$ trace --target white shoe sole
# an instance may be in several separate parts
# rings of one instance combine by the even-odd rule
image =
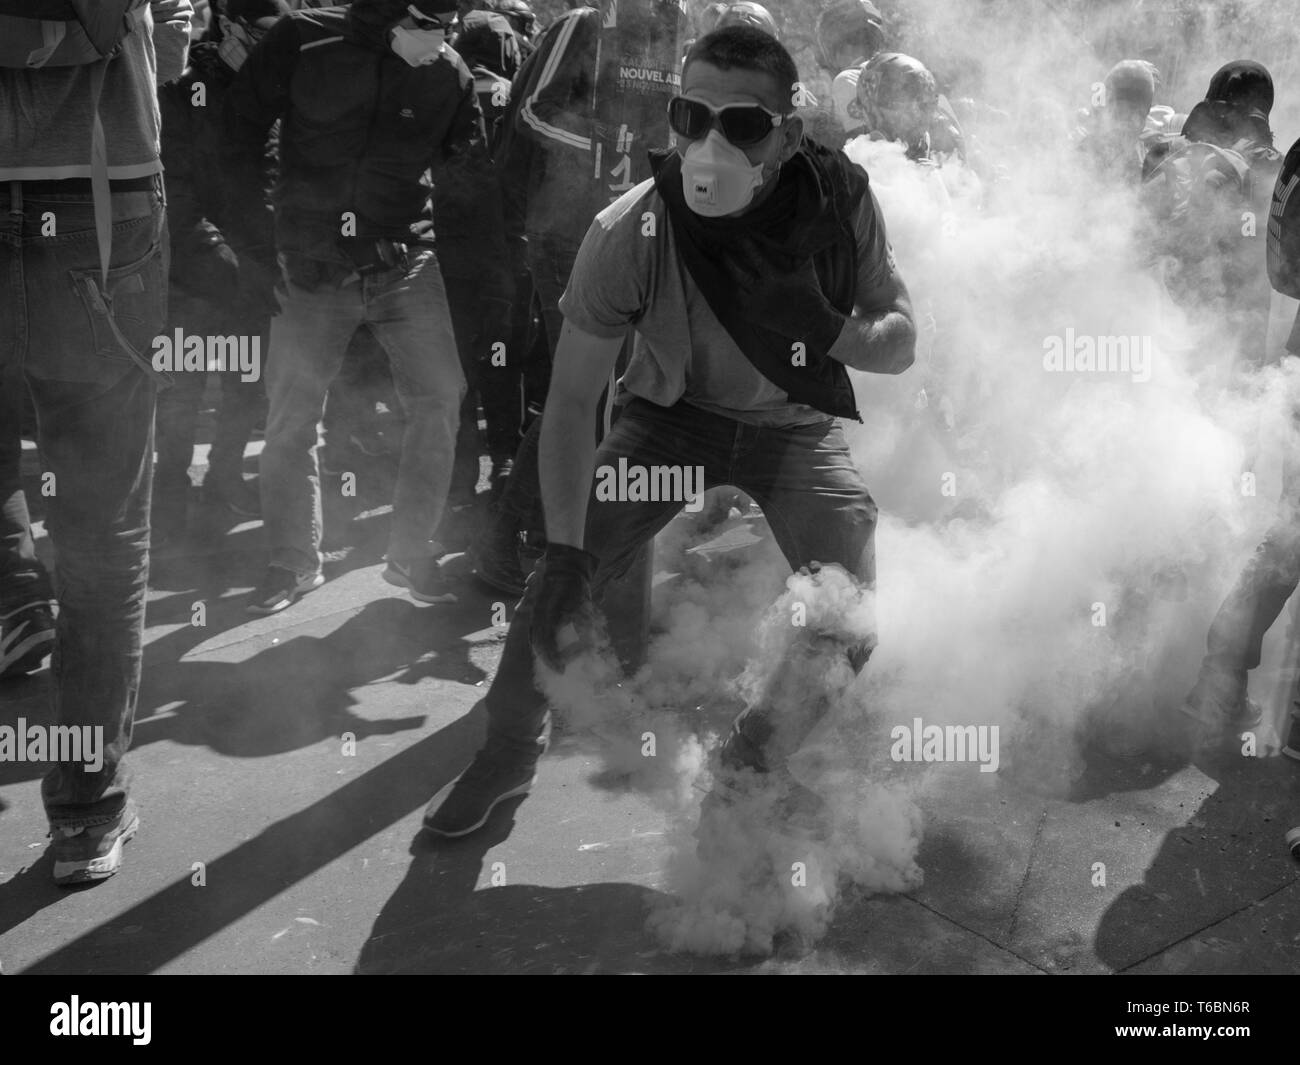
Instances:
[[[426,812],[423,824],[424,829],[434,835],[444,838],[460,838],[476,832],[486,824],[496,806],[505,801],[528,793],[536,779],[536,774],[527,782],[497,797],[489,806],[479,821],[472,825],[459,831],[453,832],[435,828],[431,822],[437,811],[431,807]]]
[[[433,605],[454,603],[458,601],[455,593],[444,593],[440,595],[430,596],[418,592],[412,585],[409,579],[400,573],[394,573],[387,566],[382,574],[383,579],[391,585],[407,590],[411,597],[420,602]]]
[[[121,867],[123,846],[137,835],[139,827],[139,818],[137,814],[130,824],[116,838],[113,846],[108,853],[85,861],[60,862],[56,860],[54,864],[53,879],[57,884],[65,885],[105,879],[115,874]]]
[[[292,590],[289,597],[270,607],[266,607],[259,604],[248,604],[246,608],[247,612],[259,616],[268,616],[286,609],[294,604],[303,595],[322,586],[326,582],[323,574],[318,573],[312,577],[299,582]]]

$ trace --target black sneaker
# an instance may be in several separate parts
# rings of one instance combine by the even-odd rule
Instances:
[[[482,547],[471,552],[475,576],[490,589],[518,598],[524,594],[526,576],[520,564],[518,548],[519,538],[509,523],[498,517],[492,523],[490,532]]]
[[[536,758],[505,753],[489,744],[479,751],[474,760],[456,782],[447,798],[438,806],[432,800],[424,815],[424,827],[435,835],[451,838],[466,836],[482,827],[498,804],[508,799],[528,793],[536,777]]]
[[[1289,732],[1281,753],[1293,760],[1300,761],[1300,716],[1293,710],[1292,714],[1289,719]]]
[[[416,601],[430,604],[457,603],[457,596],[453,590],[453,582],[443,574],[436,558],[425,557],[404,564],[390,559],[382,575],[384,580],[393,585],[407,589]]]
[[[113,876],[121,867],[123,845],[134,837],[139,827],[139,819],[135,803],[128,799],[122,812],[116,820],[103,825],[75,828],[51,827],[54,882],[59,885],[69,885],[104,879]]]
[[[238,517],[245,519],[261,518],[260,498],[258,491],[240,475],[236,478],[214,476],[210,470],[202,485],[202,495],[205,503],[226,509]]]
[[[42,661],[54,649],[55,625],[51,602],[42,600],[29,603],[0,615],[0,678],[6,679],[21,676],[39,668]]]
[[[321,586],[324,582],[323,574],[318,572],[307,576],[300,576],[288,569],[277,566],[269,566],[259,585],[250,593],[246,606],[248,612],[257,615],[269,615],[280,611],[290,606],[302,595]]]

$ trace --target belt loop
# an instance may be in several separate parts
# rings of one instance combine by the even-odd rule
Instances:
[[[23,206],[22,182],[18,180],[13,180],[9,182],[11,203],[10,203],[9,214],[16,219],[21,219],[24,213]]]

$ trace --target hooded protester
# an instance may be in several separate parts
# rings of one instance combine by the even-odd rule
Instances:
[[[487,429],[485,442],[496,474],[511,462],[519,440],[522,358],[493,359],[493,343],[506,341],[511,308],[504,300],[485,294],[480,283],[489,266],[480,260],[489,250],[466,233],[438,239],[439,254],[465,376],[470,385],[462,405],[447,517],[437,539],[451,550],[462,549],[481,525],[477,489],[480,473],[478,406],[481,401]],[[522,63],[520,38],[504,15],[480,9],[465,16],[454,48],[471,70],[490,143],[495,141],[498,124],[508,108],[512,82]],[[516,280],[514,287],[520,300],[528,297],[527,287]],[[492,321],[493,312],[500,319],[489,334],[480,327]],[[494,167],[492,182],[500,182]]]
[[[260,485],[271,564],[247,603],[251,613],[280,611],[323,582],[320,548],[321,510],[317,440],[325,399],[356,329],[367,324],[388,355],[405,423],[385,578],[423,602],[454,602],[454,592],[437,564],[437,546],[432,540],[445,509],[465,382],[430,222],[439,239],[480,241],[481,285],[487,305],[510,298],[501,212],[473,77],[463,62],[444,42],[457,14],[454,0],[358,0],[350,6],[295,11],[281,19],[249,53],[225,101],[224,124],[233,177],[246,202],[256,202],[264,179],[262,155],[268,130],[281,119],[273,235],[263,218],[241,213],[227,234],[242,257],[244,248],[275,247],[282,274],[275,294],[283,309],[273,320],[266,384],[270,406]],[[501,313],[494,305],[484,333],[502,328]]]
[[[1175,740],[1183,746],[1210,744],[1226,735],[1236,739],[1242,730],[1255,729],[1263,718],[1262,709],[1248,697],[1249,673],[1261,664],[1263,641],[1300,584],[1300,460],[1290,451],[1284,457],[1280,515],[1242,571],[1213,620],[1207,638],[1207,650],[1196,683],[1180,709],[1185,718]],[[1285,158],[1272,189],[1266,256],[1269,281],[1278,292],[1293,299],[1300,298],[1300,202],[1295,195],[1300,186],[1300,144],[1297,140]],[[1281,753],[1300,762],[1300,702],[1293,698],[1289,725]],[[1300,356],[1300,316],[1298,312],[1285,347],[1290,356]],[[1293,424],[1300,423],[1300,410],[1293,410]]]
[[[594,624],[594,598],[683,507],[684,497],[601,492],[594,471],[627,468],[703,468],[702,490],[732,484],[759,502],[792,569],[838,564],[864,593],[874,584],[875,508],[836,418],[858,416],[848,366],[867,373],[901,374],[913,361],[915,334],[908,292],[898,275],[879,208],[864,171],[842,154],[806,140],[791,98],[799,73],[787,50],[770,35],[745,25],[710,33],[693,46],[668,113],[677,145],[651,154],[653,175],[601,212],[587,231],[560,307],[564,318],[541,435],[541,479],[548,538],[546,554],[516,610],[498,672],[487,695],[488,739],[444,801],[432,800],[424,824],[434,834],[459,838],[483,827],[497,803],[531,789],[548,711],[534,680],[534,654],[550,669],[562,669]],[[819,802],[795,784],[785,764],[828,708],[834,692],[809,689],[797,709],[779,714],[766,694],[736,721],[720,755],[719,798],[749,786],[770,787],[790,812],[814,814]],[[618,385],[628,403],[597,449],[590,428],[598,397],[628,334],[635,332],[633,355]],[[875,639],[807,634],[847,674],[863,668]],[[791,656],[805,662],[811,644],[797,640]]]
[[[1235,346],[1225,366],[1234,370],[1260,365],[1264,358],[1270,295],[1263,248],[1269,193],[1281,163],[1268,122],[1273,100],[1272,78],[1262,64],[1240,59],[1224,65],[1211,79],[1206,97],[1188,113],[1180,136],[1172,138],[1165,149],[1152,153],[1145,168],[1143,196],[1150,216],[1147,239],[1153,257],[1162,262],[1163,277],[1172,296],[1184,305],[1227,322],[1225,331]],[[1242,224],[1248,215],[1262,221],[1257,227]]]
[[[1273,148],[1274,137],[1268,121],[1274,100],[1274,89],[1271,75],[1263,65],[1249,60],[1236,60],[1222,66],[1212,77],[1204,99],[1192,109],[1184,123],[1183,134],[1190,140],[1204,142],[1235,150],[1244,156],[1255,170],[1271,170],[1269,186],[1282,157]]]

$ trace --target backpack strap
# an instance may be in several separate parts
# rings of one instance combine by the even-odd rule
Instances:
[[[108,293],[108,276],[111,251],[111,229],[112,225],[111,196],[108,172],[106,138],[99,107],[107,66],[111,59],[106,58],[92,65],[90,72],[92,124],[91,169],[91,182],[95,224],[100,260],[101,291]]]

